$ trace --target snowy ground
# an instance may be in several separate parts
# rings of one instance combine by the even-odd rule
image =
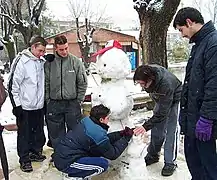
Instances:
[[[169,180],[191,180],[190,175],[186,166],[185,160],[182,154],[179,153],[178,160],[177,159],[178,168],[174,175],[170,177],[162,177],[160,173],[163,166],[163,156],[161,156],[160,162],[156,164],[146,167],[144,161],[144,157],[146,153],[147,143],[147,137],[145,143],[141,140],[136,139],[134,138],[128,148],[121,157],[116,160],[111,162],[109,170],[105,173],[99,176],[92,178],[94,180],[107,180],[105,179],[114,180],[145,180],[143,179],[152,180],[166,179]],[[12,171],[10,174],[10,180],[62,180],[63,178],[60,172],[59,172],[53,167],[49,163],[49,158],[53,150],[45,146],[44,148],[44,152],[47,158],[43,163],[33,163],[34,172],[30,173],[24,173],[20,171],[16,149],[16,132],[3,131],[3,136],[5,143],[9,164],[10,170]],[[111,122],[111,126],[113,130],[120,130],[125,125],[133,124],[138,121],[145,117],[151,116],[151,112],[146,112],[143,108],[143,110],[132,111],[129,121],[120,123],[121,122]],[[2,112],[0,114],[0,123],[4,124],[8,124],[15,123],[15,118],[12,114],[12,108],[8,97],[5,103],[2,108]],[[134,86],[132,80],[126,82],[128,85],[132,93],[139,93],[141,92],[140,88]],[[89,85],[88,91],[91,92],[91,87],[97,85],[92,77],[89,80],[90,84]],[[180,141],[180,148],[184,147]],[[5,80],[7,80],[7,75],[5,75]],[[46,126],[45,128],[46,135],[47,135]]]
[[[178,168],[174,175],[166,178],[161,176],[160,172],[163,166],[163,155],[159,163],[146,167],[144,162],[144,158],[146,151],[147,144],[140,140],[134,138],[128,148],[121,157],[116,160],[111,162],[109,170],[105,173],[97,177],[91,178],[94,180],[107,180],[105,179],[114,180],[144,180],[145,177],[148,180],[167,179],[186,180],[190,180],[190,175],[187,170],[186,163],[182,154],[179,154],[177,164],[178,162]],[[33,163],[34,172],[30,173],[23,173],[19,168],[18,158],[16,154],[16,132],[12,132],[4,131],[3,135],[7,152],[9,164],[10,169],[13,170],[10,175],[10,180],[37,180],[41,179],[48,180],[62,180],[62,174],[49,164],[49,158],[53,150],[45,146],[44,151],[48,159],[41,163]],[[126,124],[126,122],[122,122],[124,127],[132,122],[139,121],[144,115],[144,110],[138,110],[131,113],[130,121]],[[119,122],[112,122],[110,126],[114,127],[113,130],[120,129],[122,128],[122,124]],[[150,117],[150,111],[145,115]]]

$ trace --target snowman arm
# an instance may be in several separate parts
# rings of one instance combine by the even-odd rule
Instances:
[[[164,93],[166,95],[159,95],[159,100],[160,101],[156,102],[153,112],[153,116],[147,121],[143,124],[143,126],[145,129],[147,131],[151,129],[155,126],[156,123],[159,123],[166,120],[170,111],[173,102],[173,98],[174,90],[168,88],[164,91],[159,93],[159,94],[163,94]]]
[[[128,145],[128,142],[124,137],[114,143],[113,144],[108,140],[100,144],[97,149],[98,149],[98,150],[102,155],[104,157],[111,160],[115,160],[116,159],[121,155]]]
[[[77,80],[76,79],[77,83],[77,98],[79,102],[81,102],[85,99],[84,98],[86,92],[87,86],[87,77],[84,65],[82,63],[79,59],[77,62],[78,63],[77,66],[78,67],[76,76]]]
[[[116,132],[109,133],[108,136],[111,144],[112,144],[118,140],[119,140],[123,137],[120,135],[120,131],[116,131]]]

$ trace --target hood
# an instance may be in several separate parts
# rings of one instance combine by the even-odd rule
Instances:
[[[46,60],[42,57],[38,58],[32,54],[32,53],[29,48],[28,49],[24,49],[20,54],[20,55],[24,55],[25,56],[24,61],[26,62],[30,60],[40,60],[44,61]]]

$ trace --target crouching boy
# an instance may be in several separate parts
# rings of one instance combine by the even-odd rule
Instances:
[[[90,116],[83,118],[79,124],[74,129],[69,131],[60,141],[55,148],[53,156],[54,163],[57,169],[65,173],[70,177],[75,177],[83,179],[88,179],[88,178],[102,173],[107,170],[108,166],[108,161],[105,159],[114,160],[119,157],[126,148],[133,134],[133,130],[129,128],[125,128],[125,130],[120,131],[107,134],[109,126],[107,125],[109,120],[110,112],[108,108],[101,104],[93,107],[90,112]]]

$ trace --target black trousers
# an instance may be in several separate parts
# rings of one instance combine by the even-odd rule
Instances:
[[[200,141],[198,139],[186,136],[185,137],[184,142],[184,146],[185,154],[187,165],[192,177],[192,180],[217,180],[217,157],[216,144],[216,140],[214,139],[211,140],[206,142]]]
[[[47,105],[46,119],[48,131],[48,134],[51,141],[53,147],[55,148],[56,145],[60,139],[60,138],[64,136],[68,130],[72,130],[82,118],[81,109],[79,102],[76,100],[50,100],[48,104]]]
[[[17,148],[18,156],[20,157],[19,162],[28,162],[30,161],[29,157],[29,153],[37,153],[42,152],[45,143],[44,124],[44,112],[43,108],[38,110],[33,110],[31,111],[23,110],[21,116],[16,118],[18,127],[17,136]]]

